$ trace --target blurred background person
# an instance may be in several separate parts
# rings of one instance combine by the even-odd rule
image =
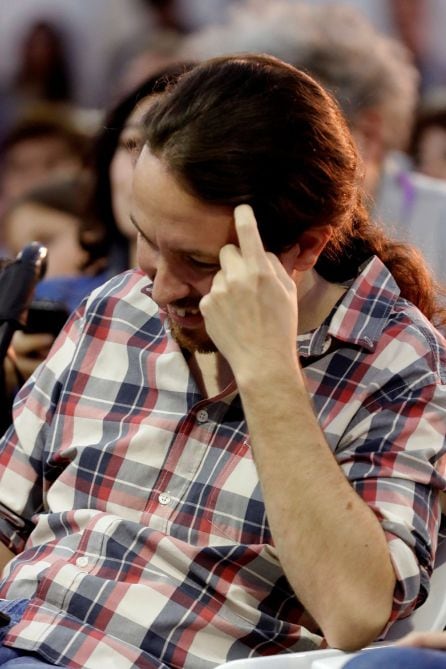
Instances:
[[[341,0],[346,4],[361,12],[372,24],[378,31],[398,39],[410,50],[420,75],[420,90],[424,93],[429,92],[431,88],[444,84],[446,77],[446,42],[444,38],[446,23],[446,3],[442,0]],[[311,0],[311,4],[326,5],[335,4],[338,0]]]
[[[64,36],[60,28],[48,21],[39,20],[30,26],[22,44],[22,52],[13,83],[13,90],[23,103],[46,102],[68,103],[72,102],[72,79],[69,60],[64,44]]]
[[[99,222],[101,232],[89,238],[89,228],[88,219],[84,221],[83,243],[91,258],[107,256],[108,260],[108,270],[111,275],[136,266],[136,248],[137,232],[130,220],[130,212],[133,170],[138,156],[143,144],[143,121],[157,95],[161,94],[169,84],[175,82],[178,77],[193,66],[192,62],[184,61],[168,65],[145,79],[123,97],[106,115],[103,125],[96,138],[91,156],[90,167],[95,179],[90,205],[95,225]]]
[[[56,177],[69,177],[82,172],[88,151],[90,137],[72,118],[51,107],[39,106],[31,109],[19,119],[4,138],[0,146],[0,213],[15,199],[32,188]],[[0,243],[4,246],[3,232],[0,226]]]
[[[136,31],[116,48],[110,60],[109,66],[111,85],[111,99],[109,103],[115,101],[129,93],[147,78],[152,76],[175,60],[177,51],[180,47],[183,36],[190,31],[184,18],[178,10],[178,0],[141,0],[140,4],[150,18],[152,29],[140,29]]]
[[[7,106],[22,59],[23,46],[32,27],[41,22],[49,23],[63,38],[63,45],[69,67],[71,102],[77,108],[92,110],[107,108],[116,101],[123,89],[119,87],[120,78],[125,75],[127,65],[143,50],[151,49],[154,54],[167,51],[162,44],[165,36],[168,42],[172,35],[185,35],[205,25],[224,20],[229,7],[240,0],[133,0],[90,0],[83,2],[72,0],[22,0],[19,2],[0,2],[0,117]],[[149,76],[167,62],[153,61],[150,71],[146,71],[143,76]]]
[[[2,217],[9,252],[13,257],[30,241],[38,240],[48,248],[48,267],[45,278],[36,285],[35,301],[52,301],[66,309],[67,314],[76,308],[83,298],[103,282],[115,274],[136,266],[136,248],[137,232],[130,220],[130,206],[134,166],[143,144],[143,121],[155,99],[184,72],[192,67],[193,63],[185,62],[169,66],[143,82],[109,111],[92,145],[85,172],[72,179],[58,181],[52,180],[39,187],[29,190],[13,201]],[[19,331],[14,334],[9,358],[6,362],[6,383],[9,394],[6,402],[11,404],[16,391],[46,356],[56,333],[37,332],[27,333]]]
[[[13,258],[30,242],[38,241],[48,249],[46,275],[35,287],[30,321],[31,329],[26,334],[20,331],[15,333],[5,366],[6,387],[7,397],[3,399],[3,409],[11,405],[16,391],[46,356],[58,330],[63,324],[71,311],[75,309],[85,295],[105,281],[106,277],[103,271],[105,262],[88,263],[88,253],[82,248],[80,241],[80,229],[91,188],[91,182],[85,176],[57,181],[50,181],[27,192],[14,200],[3,214],[2,223],[8,248]]]
[[[76,123],[74,119],[61,114],[52,107],[38,106],[32,108],[18,120],[0,145],[0,196],[7,202],[25,192],[30,188],[58,175],[69,175],[77,173],[82,170],[89,148],[89,138]]]
[[[310,73],[336,96],[348,120],[364,163],[364,179],[374,217],[382,221],[392,233],[403,241],[411,242],[421,250],[439,281],[446,284],[446,266],[443,259],[446,242],[446,186],[437,180],[428,180],[407,169],[407,159],[400,160],[407,149],[418,100],[419,75],[410,52],[401,42],[377,31],[363,15],[352,7],[339,3],[320,3],[253,0],[241,3],[233,11],[229,20],[223,25],[206,27],[185,40],[183,46],[183,57],[201,58],[233,52],[260,51],[272,54]]]
[[[11,202],[2,217],[6,243],[12,257],[16,257],[25,245],[33,241],[38,241],[49,250],[45,277],[76,277],[82,275],[82,268],[86,261],[86,251],[80,246],[80,231],[86,208],[86,203],[92,186],[86,177],[49,181],[42,185],[32,188]]]
[[[110,86],[110,76],[109,63],[113,53],[118,46],[129,41],[137,34],[143,33],[148,34],[152,30],[153,22],[149,12],[141,0],[90,0],[86,3],[72,0],[21,0],[19,2],[1,3],[0,12],[0,86],[5,97],[13,95],[18,73],[24,68],[26,46],[28,37],[36,25],[42,23],[49,24],[58,36],[63,36],[63,57],[66,61],[69,84],[69,101],[76,107],[91,109],[100,109],[108,102]]]
[[[434,178],[446,180],[446,87],[431,90],[422,100],[416,116],[411,140],[409,148],[409,154],[417,171]]]
[[[11,64],[11,73],[8,81],[0,80],[0,141],[7,135],[12,125],[32,106],[41,103],[68,108],[72,103],[73,90],[71,70],[71,62],[66,46],[66,37],[61,27],[55,22],[38,17],[27,25],[17,44],[17,55],[13,59],[10,55],[8,60]],[[5,13],[2,7],[0,15]]]
[[[111,85],[111,100],[121,97],[158,71],[178,61],[178,55],[181,50],[183,38],[204,26],[220,24],[227,19],[231,7],[237,4],[241,0],[207,0],[205,4],[200,0],[139,0],[150,18],[151,30],[139,30],[134,33],[117,48],[110,61]]]

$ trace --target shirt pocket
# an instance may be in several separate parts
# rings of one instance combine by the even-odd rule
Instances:
[[[210,545],[222,543],[228,544],[271,544],[272,541],[257,471],[252,455],[248,440],[244,440],[225,458],[221,458],[210,467],[205,466],[198,472],[190,489],[174,520],[175,531],[188,534],[184,538],[190,541],[206,543]]]

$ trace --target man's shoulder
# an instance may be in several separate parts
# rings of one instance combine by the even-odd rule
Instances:
[[[85,302],[84,317],[88,320],[102,318],[109,320],[116,319],[128,320],[137,327],[149,318],[159,318],[159,308],[151,297],[152,283],[140,269],[132,269],[112,277],[103,284],[91,292]]]
[[[433,372],[442,384],[446,383],[446,340],[443,332],[435,328],[431,321],[413,304],[402,297],[393,276],[379,258],[373,257],[346,293],[333,316],[329,329],[330,334],[349,345],[359,346],[386,365],[392,360],[391,366],[393,370],[414,365],[420,370],[424,366],[426,372]]]
[[[119,301],[137,305],[142,299],[147,306],[148,301],[156,308],[155,304],[151,298],[151,282],[141,269],[131,269],[113,276],[92,291],[86,302],[87,308],[96,302]]]
[[[437,385],[446,386],[446,339],[443,332],[435,327],[432,323],[415,305],[400,296],[395,302],[387,318],[375,350],[375,356],[387,361],[388,369],[397,376],[399,369],[412,370],[411,381],[406,384],[416,386],[430,383]]]

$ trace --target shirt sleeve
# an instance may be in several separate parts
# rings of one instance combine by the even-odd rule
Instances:
[[[47,358],[39,367],[18,393],[13,406],[13,422],[0,441],[0,539],[14,554],[21,552],[34,525],[32,516],[45,508],[45,494],[50,484],[45,465],[47,436],[58,399],[59,392],[75,350],[82,321],[83,307],[71,316],[55,342]]]
[[[406,380],[401,369],[399,374],[394,374],[387,383],[370,393],[353,420],[336,456],[341,467],[355,489],[377,516],[386,535],[390,556],[397,579],[390,622],[410,614],[415,607],[423,603],[429,590],[429,580],[433,567],[440,519],[439,490],[446,486],[438,463],[445,451],[446,419],[446,388],[431,371],[423,374],[407,374]],[[418,382],[412,382],[409,377],[418,378]]]

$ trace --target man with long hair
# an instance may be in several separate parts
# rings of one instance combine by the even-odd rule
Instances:
[[[231,659],[330,646],[353,649],[369,644],[397,618],[409,614],[428,592],[439,520],[438,492],[446,483],[436,465],[446,449],[445,341],[430,321],[445,322],[430,276],[413,249],[392,241],[370,222],[362,200],[361,171],[352,137],[333,98],[309,76],[282,61],[259,54],[212,59],[193,68],[153,104],[146,125],[146,142],[135,168],[132,220],[138,232],[138,268],[116,277],[92,293],[67,323],[47,359],[18,395],[13,425],[0,443],[0,534],[7,563],[0,586],[0,604],[5,632],[0,658],[33,652],[43,661],[69,667],[209,668]]]

